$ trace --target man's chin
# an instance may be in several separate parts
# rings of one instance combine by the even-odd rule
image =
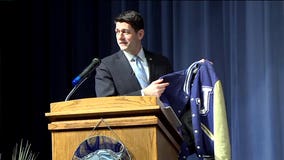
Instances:
[[[121,47],[119,48],[123,51],[127,51],[127,47]]]

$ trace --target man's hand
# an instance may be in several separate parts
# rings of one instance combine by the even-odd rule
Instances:
[[[169,84],[168,82],[162,83],[163,81],[163,79],[160,79],[153,81],[150,85],[143,89],[142,92],[143,92],[145,96],[155,96],[159,98]]]

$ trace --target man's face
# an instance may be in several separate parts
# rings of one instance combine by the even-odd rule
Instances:
[[[117,21],[115,30],[117,42],[121,50],[123,50],[134,55],[138,53],[141,48],[141,41],[144,35],[144,30],[140,29],[137,33],[128,23],[124,22],[118,22]]]

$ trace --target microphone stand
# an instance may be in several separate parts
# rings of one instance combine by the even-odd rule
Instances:
[[[81,81],[79,82],[81,83],[79,83],[73,87],[73,88],[69,93],[65,99],[65,101],[68,101],[70,98],[74,93],[80,86],[82,84],[84,84],[82,83],[88,79],[88,76],[86,77]]]
[[[92,62],[88,67],[84,69],[82,73],[73,80],[74,82],[75,80],[75,86],[73,82],[74,87],[73,88],[69,93],[65,99],[65,101],[68,101],[73,94],[80,86],[84,81],[88,79],[91,73],[101,62],[101,60],[97,58],[94,58],[92,61]],[[83,80],[80,79],[82,78]],[[76,82],[79,81],[78,83]]]

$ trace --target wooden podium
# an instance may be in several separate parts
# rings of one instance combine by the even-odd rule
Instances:
[[[178,133],[176,129],[177,125],[181,122],[172,114],[170,110],[164,110],[160,101],[156,97],[150,96],[119,96],[115,97],[87,98],[51,103],[50,106],[50,112],[44,115],[49,119],[48,129],[51,133],[52,147],[52,160],[71,160],[77,147],[86,139],[92,136],[99,135],[103,135],[116,138],[115,136],[119,137],[121,141],[126,147],[130,153],[132,160],[177,160],[178,154],[182,138]],[[98,123],[102,121],[102,118],[105,123]]]

